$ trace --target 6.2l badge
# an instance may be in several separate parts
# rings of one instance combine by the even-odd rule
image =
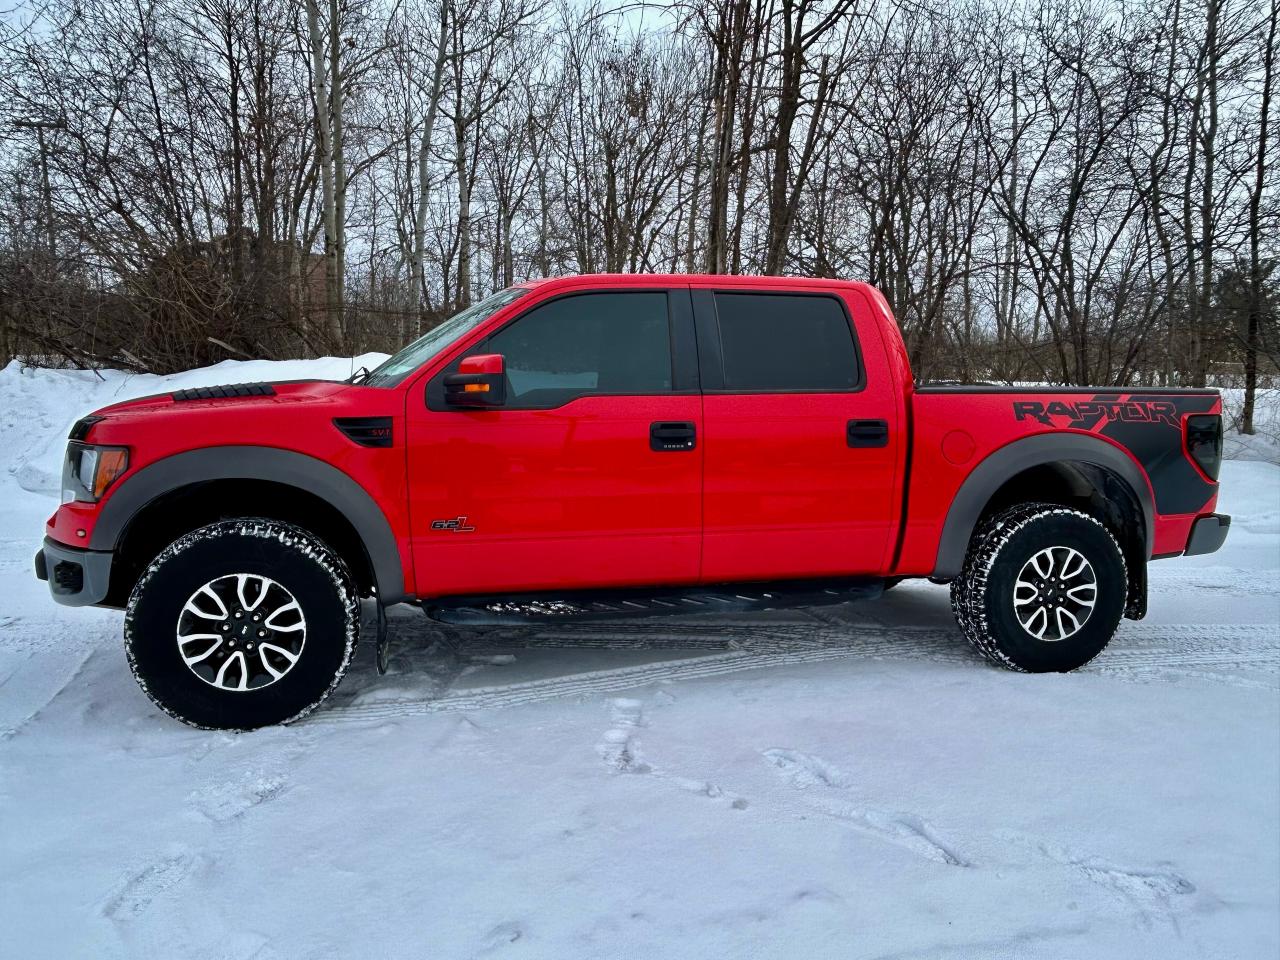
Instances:
[[[431,530],[442,531],[449,531],[457,533],[470,532],[474,531],[475,527],[467,524],[467,516],[463,515],[453,519],[444,519],[432,521],[431,526]]]

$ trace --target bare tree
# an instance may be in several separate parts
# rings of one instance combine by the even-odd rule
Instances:
[[[556,273],[648,270],[817,274],[873,280],[892,301],[920,376],[1115,384],[1242,382],[1251,396],[1277,372],[1273,347],[1280,252],[1274,154],[1275,0],[1144,0],[1121,8],[1102,0],[1055,0],[1041,7],[848,0],[687,0],[668,8],[491,0],[182,0],[46,0],[0,27],[0,355],[168,371],[229,356],[291,356],[336,349],[390,348],[492,288]]]

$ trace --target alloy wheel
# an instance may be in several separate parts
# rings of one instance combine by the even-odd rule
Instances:
[[[261,575],[240,573],[219,577],[198,588],[184,604],[177,623],[176,642],[184,664],[201,680],[224,691],[239,692],[257,691],[280,680],[297,664],[306,640],[306,621],[300,606],[291,592],[275,580]]]
[[[1015,614],[1022,628],[1038,641],[1053,642],[1066,640],[1080,631],[1091,616],[1098,594],[1097,578],[1087,558],[1076,549],[1065,546],[1051,546],[1038,551],[1023,566],[1014,585],[1013,604]]]

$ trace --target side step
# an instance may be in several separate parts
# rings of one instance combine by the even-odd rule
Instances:
[[[658,588],[447,597],[421,602],[426,615],[437,622],[466,625],[541,624],[549,622],[718,614],[837,604],[880,597],[885,582],[879,578],[789,581],[675,588]]]

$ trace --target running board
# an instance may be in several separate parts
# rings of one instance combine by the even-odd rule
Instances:
[[[447,597],[421,602],[426,615],[437,622],[466,625],[543,624],[548,622],[720,614],[838,604],[880,597],[884,581],[879,578],[789,581],[672,588],[583,591],[564,593],[527,593],[500,595]]]

